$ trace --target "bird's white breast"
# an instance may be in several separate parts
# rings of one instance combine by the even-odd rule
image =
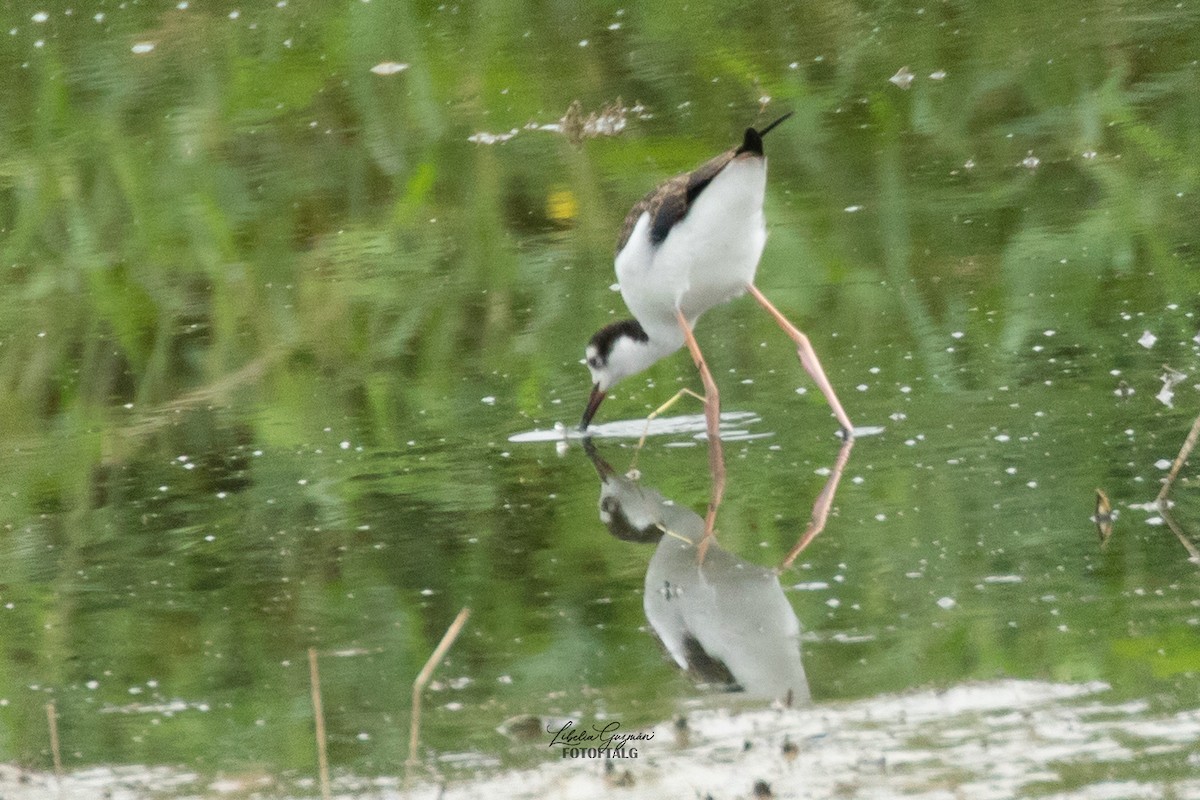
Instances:
[[[650,243],[650,216],[644,213],[616,261],[616,269],[623,296],[632,313],[653,336],[653,329],[675,328],[674,310],[677,306],[692,323],[707,309],[741,295],[753,280],[766,240],[763,206],[766,178],[766,158],[735,157],[695,199],[688,211],[657,247]]]

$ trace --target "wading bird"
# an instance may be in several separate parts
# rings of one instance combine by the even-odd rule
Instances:
[[[636,374],[686,345],[701,375],[704,397],[684,389],[654,414],[660,413],[683,394],[692,394],[705,402],[706,424],[716,478],[719,472],[719,394],[691,328],[706,310],[749,292],[765,308],[795,343],[802,365],[823,393],[846,437],[853,437],[853,428],[805,335],[784,317],[754,285],[755,273],[767,238],[763,210],[767,166],[762,137],[790,116],[790,112],[760,130],[747,128],[742,143],[687,172],[667,180],[641,199],[627,215],[618,241],[615,265],[621,293],[634,318],[609,324],[594,334],[586,347],[586,361],[594,384],[580,426],[585,431],[610,388],[623,378]]]

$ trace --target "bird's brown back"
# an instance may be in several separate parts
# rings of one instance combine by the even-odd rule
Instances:
[[[691,171],[677,175],[665,181],[647,194],[633,206],[625,219],[617,242],[616,251],[618,255],[628,242],[633,230],[642,214],[648,212],[650,216],[650,236],[652,245],[658,245],[666,238],[673,226],[683,219],[698,196],[738,153],[738,148],[732,148],[718,155]]]

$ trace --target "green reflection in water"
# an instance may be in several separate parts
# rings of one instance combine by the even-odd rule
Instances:
[[[805,668],[818,702],[998,676],[1101,680],[1170,708],[1196,704],[1196,574],[1171,536],[1125,504],[1149,501],[1197,410],[1190,379],[1178,386],[1173,409],[1156,400],[1163,365],[1195,374],[1199,277],[1193,251],[1200,172],[1192,155],[1200,133],[1196,12],[1170,3],[1087,4],[1064,10],[960,3],[925,9],[834,4],[754,10],[690,2],[641,8],[373,3],[320,12],[291,6],[80,10],[7,8],[0,138],[0,469],[0,759],[46,767],[44,702],[57,701],[68,768],[97,763],[184,763],[201,770],[311,771],[305,648],[321,647],[333,762],[341,770],[396,772],[405,749],[409,682],[462,604],[476,613],[441,670],[424,731],[430,752],[469,751],[522,760],[492,729],[512,714],[619,714],[627,727],[663,719],[698,691],[667,665],[645,627],[640,596],[648,552],[609,538],[596,518],[597,481],[581,451],[506,443],[513,432],[577,419],[588,387],[579,359],[588,333],[624,310],[612,292],[611,246],[624,211],[654,183],[726,147],[745,125],[787,108],[797,116],[773,135],[763,289],[808,331],[855,421],[888,427],[856,448],[828,530],[783,582],[806,630]],[[730,487],[719,525],[725,548],[771,565],[795,540],[837,448],[826,410],[770,321],[746,302],[713,312],[698,329],[730,409],[754,410],[771,437],[728,446]],[[704,452],[652,443],[640,462],[648,482],[676,501],[699,509],[707,496]],[[683,355],[624,385],[602,414],[638,418],[695,377]],[[580,141],[524,125],[555,123],[575,99],[587,114],[621,99],[627,112],[621,134]],[[1087,515],[1097,485],[1124,511],[1110,549],[1099,554]],[[906,92],[886,80],[907,64],[916,79]],[[1187,486],[1178,490],[1181,520],[1195,519]],[[385,60],[408,65],[390,76],[370,71]],[[469,137],[518,133],[490,147]]]

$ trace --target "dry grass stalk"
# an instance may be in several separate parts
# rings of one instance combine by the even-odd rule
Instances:
[[[1156,502],[1162,507],[1183,465],[1186,461],[1200,438],[1200,415],[1195,421],[1171,467],[1170,471],[1156,498]]]
[[[1170,512],[1165,502],[1160,502],[1159,507],[1160,514],[1172,532],[1177,536],[1184,548],[1188,551],[1190,560],[1197,564],[1200,564],[1200,552],[1187,536],[1181,527]]]
[[[56,777],[60,782],[64,774],[62,762],[58,730],[56,706],[53,701],[45,705],[47,715],[53,764]]]
[[[406,769],[419,765],[418,748],[420,728],[421,694],[431,677],[433,672],[441,661],[461,631],[470,615],[470,608],[464,607],[448,628],[437,646],[414,681],[412,693],[412,712],[410,728],[410,745]]]
[[[327,751],[327,740],[320,685],[317,652],[315,648],[310,647],[308,651],[310,670],[310,687],[315,720],[319,776],[320,786],[323,800],[328,800],[332,797],[329,773]]]
[[[1200,565],[1200,552],[1183,531],[1181,527],[1170,512],[1168,496],[1183,465],[1187,460],[1200,438],[1200,415],[1194,422],[1181,448],[1172,465],[1168,475],[1156,498],[1156,504],[1162,517],[1170,529],[1175,534],[1189,554],[1190,560]]]
[[[103,458],[106,463],[121,463],[142,440],[162,429],[178,422],[180,415],[198,409],[226,403],[230,394],[235,391],[258,382],[285,353],[282,348],[273,348],[254,360],[233,371],[178,397],[140,413],[137,420],[122,428],[115,429],[112,436],[106,438]]]

